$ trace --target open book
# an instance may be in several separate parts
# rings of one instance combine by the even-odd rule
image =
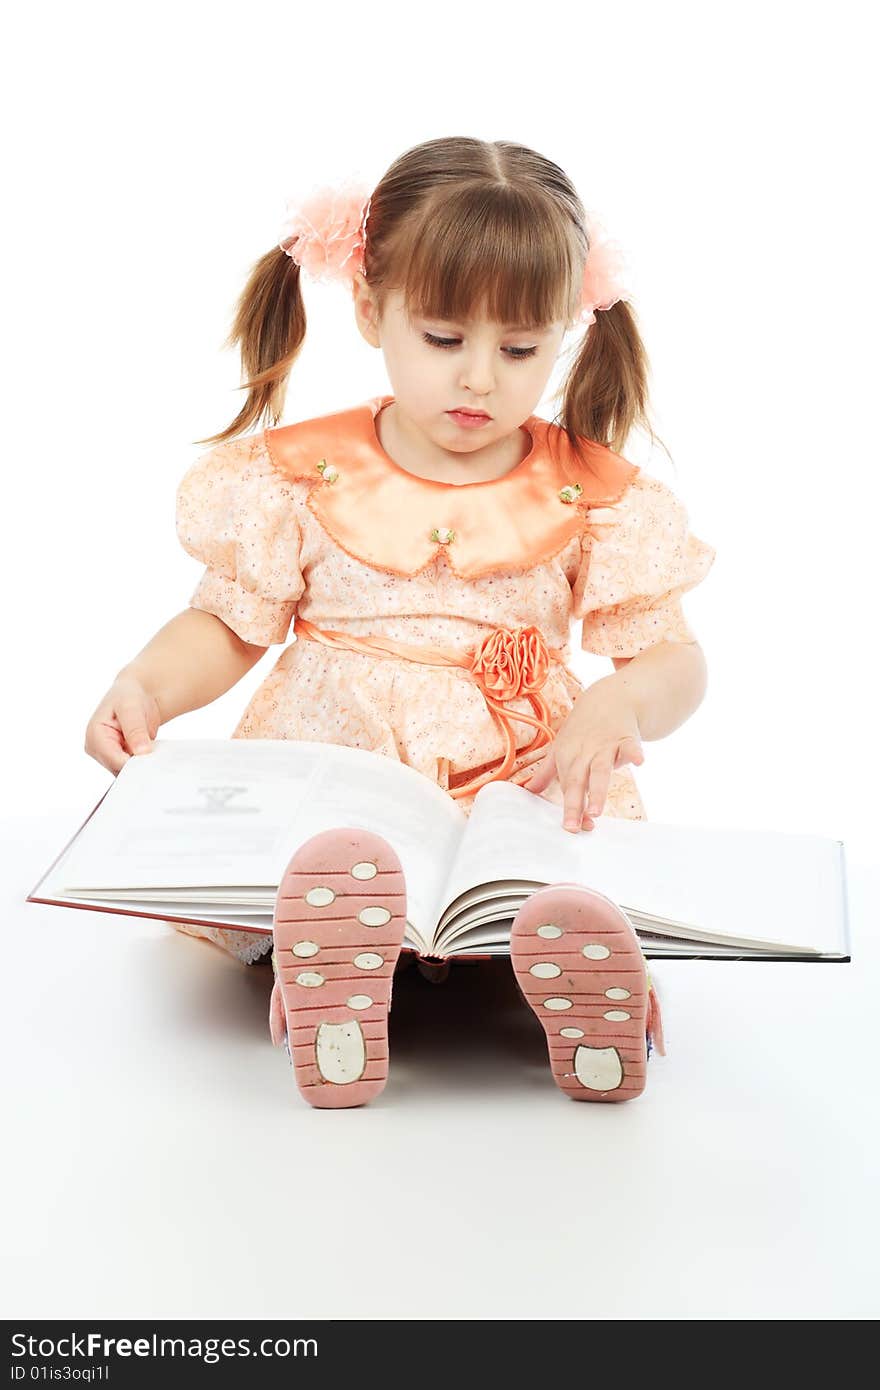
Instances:
[[[29,895],[27,900],[270,933],[276,892],[291,855],[304,840],[331,826],[365,826],[388,839],[404,869],[407,899],[406,946],[425,958],[508,954],[510,925],[521,904],[539,887],[559,881],[584,883],[614,900],[632,921],[646,956],[849,960],[844,846],[841,841],[810,835],[669,825],[600,815],[593,830],[575,834],[562,828],[562,808],[514,783],[496,782],[479,789],[468,818],[443,789],[412,768],[377,753],[320,742],[277,740],[158,740],[150,753],[131,758],[65,849]]]

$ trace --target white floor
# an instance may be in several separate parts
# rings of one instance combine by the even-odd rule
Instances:
[[[876,1317],[880,1311],[876,1024],[878,989],[878,868],[851,862],[852,965],[669,961],[654,967],[664,991],[668,1057],[651,1061],[646,1095],[621,1107],[571,1103],[550,1080],[542,1029],[516,993],[507,963],[456,967],[445,985],[433,986],[411,969],[395,981],[389,1083],[380,1099],[358,1111],[314,1111],[299,1097],[285,1054],[269,1044],[266,1020],[271,968],[241,966],[211,946],[144,920],[27,904],[23,899],[79,821],[60,813],[3,824],[5,1107],[3,1305],[6,1318],[142,1317],[833,1319]]]

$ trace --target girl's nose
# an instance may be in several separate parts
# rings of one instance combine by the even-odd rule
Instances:
[[[467,360],[463,361],[459,379],[459,386],[478,396],[488,394],[493,389],[495,384],[493,364],[490,355],[471,355]]]

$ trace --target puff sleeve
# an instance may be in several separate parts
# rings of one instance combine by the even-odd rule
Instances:
[[[573,588],[573,616],[582,620],[581,649],[610,657],[631,657],[661,641],[693,642],[697,640],[682,611],[681,596],[705,578],[715,558],[715,549],[689,532],[687,509],[667,485],[655,477],[640,472],[615,506],[591,509],[581,541],[581,562]]]
[[[284,642],[305,584],[300,567],[301,536],[291,483],[275,471],[261,434],[223,442],[195,460],[178,487],[176,501],[176,530],[184,550],[207,566],[188,605],[216,615],[247,643],[263,646]]]

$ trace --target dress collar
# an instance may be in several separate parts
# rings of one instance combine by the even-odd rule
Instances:
[[[265,446],[275,469],[288,479],[313,481],[306,503],[328,534],[348,553],[374,568],[409,577],[428,567],[442,550],[450,567],[460,578],[473,579],[495,572],[529,570],[556,554],[587,527],[589,508],[618,502],[640,469],[606,447],[582,438],[583,459],[577,455],[564,429],[532,414],[522,425],[532,440],[529,452],[509,473],[498,479],[459,484],[441,482],[412,475],[392,460],[380,443],[375,424],[377,413],[396,398],[383,394],[351,409],[264,431]]]

